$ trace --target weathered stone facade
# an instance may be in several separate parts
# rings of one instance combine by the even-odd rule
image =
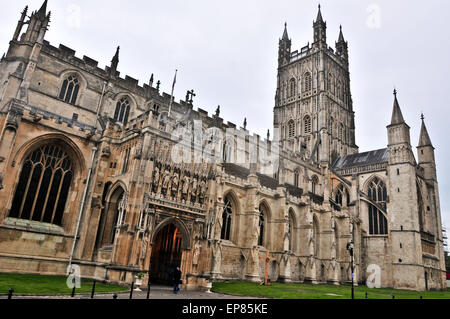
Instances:
[[[355,248],[355,278],[362,284],[369,277],[368,266],[374,264],[381,267],[381,286],[412,289],[443,289],[446,283],[438,189],[433,147],[423,122],[418,149],[418,164],[412,153],[408,126],[404,122],[396,96],[391,124],[387,127],[389,140],[387,149],[360,154],[355,143],[355,125],[351,96],[347,45],[341,30],[335,51],[326,45],[326,26],[320,11],[315,23],[313,44],[293,53],[286,29],[280,42],[278,85],[274,113],[275,140],[261,138],[220,118],[220,109],[211,117],[202,109],[193,110],[193,94],[189,92],[185,101],[176,102],[152,82],[139,86],[138,81],[128,76],[121,78],[118,70],[119,48],[109,67],[101,70],[90,57],[77,58],[73,50],[62,45],[57,48],[44,40],[50,19],[46,2],[26,22],[27,8],[22,15],[8,51],[0,63],[0,272],[66,274],[68,264],[80,264],[82,276],[129,284],[136,273],[142,272],[156,280],[168,281],[171,266],[181,264],[185,286],[189,289],[204,287],[208,279],[261,281],[264,275],[266,250],[272,258],[268,272],[272,281],[342,284],[351,281],[350,257],[346,245],[352,240]],[[261,164],[264,156],[270,159],[268,167]]]

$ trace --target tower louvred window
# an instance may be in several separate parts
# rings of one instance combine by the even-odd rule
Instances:
[[[310,116],[306,116],[304,119],[304,133],[306,134],[310,134],[312,130],[312,125],[311,118]]]
[[[289,138],[291,138],[295,137],[296,133],[295,135],[295,122],[292,120],[291,120],[288,125],[288,131],[289,129],[288,134]]]

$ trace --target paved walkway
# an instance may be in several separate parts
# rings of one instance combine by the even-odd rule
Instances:
[[[215,293],[210,293],[198,291],[191,291],[181,290],[176,294],[173,293],[173,288],[168,286],[152,285],[150,293],[150,299],[256,299],[253,297],[247,297],[237,296]],[[69,295],[45,296],[27,296],[13,295],[13,299],[91,299],[91,294],[79,294],[73,298]],[[147,290],[140,291],[133,291],[133,299],[147,299]],[[96,294],[94,299],[113,299],[113,293],[109,293],[107,294]],[[130,299],[130,292],[117,293],[117,299]],[[7,299],[7,296],[1,295],[0,299]]]

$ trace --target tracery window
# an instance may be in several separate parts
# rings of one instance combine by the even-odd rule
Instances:
[[[68,154],[59,146],[53,143],[42,146],[34,151],[25,159],[13,200],[9,216],[14,218],[25,219],[54,224],[61,225],[68,195],[73,176],[72,162]]]
[[[227,196],[226,195],[224,202],[224,207],[222,215],[222,220],[221,239],[227,240],[230,240],[231,230],[231,225],[233,214],[233,207],[231,199]]]
[[[123,123],[124,125],[127,124],[129,116],[130,110],[130,104],[129,100],[125,97],[123,97],[117,102],[115,111],[114,118],[115,121]]]
[[[369,235],[383,235],[388,234],[387,219],[380,209],[386,211],[386,207],[387,191],[385,184],[379,178],[375,177],[371,182],[368,189],[368,196],[374,204],[369,204]]]
[[[59,99],[71,104],[75,104],[76,102],[80,87],[80,84],[78,78],[74,75],[69,75],[64,81],[60,92]]]
[[[295,137],[295,123],[292,119],[290,122],[289,120],[288,127],[288,137],[291,138]]]
[[[311,118],[308,114],[306,117],[305,115],[304,122],[304,133],[306,134],[310,134],[312,130],[312,123]]]
[[[296,93],[296,81],[293,77],[290,81],[289,86],[290,92],[289,96],[292,97],[294,97]]]
[[[344,135],[344,126],[341,122],[339,125],[339,138],[342,142],[343,141]]]
[[[312,87],[312,80],[311,73],[307,72],[304,76],[304,91],[306,92],[311,91]]]

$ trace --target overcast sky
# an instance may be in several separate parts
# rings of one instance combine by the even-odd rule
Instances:
[[[81,57],[85,55],[97,60],[102,68],[109,64],[117,46],[121,46],[119,69],[122,77],[128,75],[140,80],[140,84],[147,82],[151,74],[155,73],[155,81],[161,80],[163,91],[170,93],[175,68],[179,70],[175,92],[176,100],[184,99],[187,90],[194,89],[197,94],[193,104],[211,113],[221,104],[221,117],[240,126],[247,116],[249,129],[263,136],[273,125],[273,111],[276,82],[278,43],[286,21],[294,52],[313,40],[312,24],[317,14],[318,1],[294,0],[263,1],[259,0],[231,0],[225,1],[203,0],[171,0],[164,1],[144,0],[50,0],[48,6],[52,13],[52,19],[46,39],[56,47],[61,43],[77,51],[76,56]],[[450,0],[413,1],[409,0],[384,1],[342,0],[338,1],[321,1],[323,16],[327,23],[328,44],[334,47],[342,23],[345,40],[349,41],[351,86],[356,116],[356,139],[361,152],[387,147],[386,125],[390,123],[393,100],[392,92],[395,85],[404,117],[410,127],[413,147],[417,146],[420,129],[420,112],[424,112],[429,133],[435,147],[440,191],[441,213],[450,233],[450,165],[448,161],[450,153],[449,125],[450,15]],[[0,52],[6,51],[24,5],[29,5],[31,10],[38,10],[44,0],[2,1],[0,24]]]

